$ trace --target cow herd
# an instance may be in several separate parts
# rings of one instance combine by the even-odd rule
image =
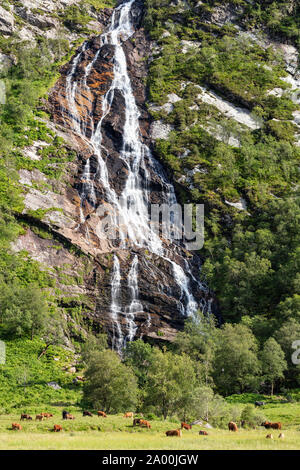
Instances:
[[[134,412],[127,412],[122,416],[125,418],[133,418],[133,427],[137,426],[144,428],[151,429],[151,423],[142,417],[134,418]],[[181,428],[165,431],[166,436],[171,436],[182,437],[182,430],[191,430],[193,424],[182,422],[181,424]],[[279,422],[272,423],[267,421],[261,424],[267,429],[281,430],[283,425]],[[46,419],[53,418],[53,414],[45,412],[36,415],[35,420],[38,421],[42,421]],[[73,420],[76,418],[72,414],[64,410],[62,413],[62,420]],[[231,421],[228,424],[229,431],[234,432],[238,432],[238,428],[237,424]],[[21,421],[32,421],[33,419],[30,415],[23,413],[20,418]],[[59,432],[63,430],[62,425],[55,424],[52,430],[54,432]],[[22,426],[18,423],[12,423],[12,430],[22,430]],[[94,416],[92,412],[85,410],[83,412],[83,417],[92,417]],[[103,411],[97,411],[97,416],[103,418],[107,418],[107,414]],[[209,436],[208,432],[204,430],[200,430],[198,435],[205,436]],[[265,438],[273,439],[273,434],[268,434]],[[282,439],[284,438],[284,434],[280,433],[278,437]]]

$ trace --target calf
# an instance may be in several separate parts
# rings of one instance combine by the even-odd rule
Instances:
[[[255,406],[259,406],[258,407],[266,405],[265,404],[265,402],[261,401],[256,401],[255,404]]]
[[[107,417],[106,413],[102,411],[98,411],[97,413],[98,417],[101,417],[106,418]]]
[[[284,439],[285,435],[284,437],[284,433],[280,433],[278,437],[278,438],[283,439]]]
[[[37,414],[35,419],[41,421],[43,420],[44,416],[42,414],[38,414],[38,416]]]
[[[72,414],[68,413],[67,412],[65,419],[74,420],[75,418]]]
[[[126,412],[123,417],[126,418],[133,418],[134,414],[133,412]]]
[[[61,425],[54,425],[53,431],[55,432],[59,432],[63,430],[63,429]]]
[[[208,433],[206,431],[200,430],[199,432],[199,436],[200,435],[208,436]]]
[[[192,425],[182,422],[181,425],[181,429],[190,430],[192,429]]]
[[[49,418],[53,417],[53,414],[44,412],[45,413],[41,413],[41,414],[43,417],[48,419]]]
[[[91,417],[94,415],[90,412],[88,411],[83,411],[83,415],[84,417],[87,416]]]
[[[237,432],[238,431],[238,427],[237,427],[236,423],[232,422],[230,422],[229,421],[228,426],[229,431]]]
[[[182,433],[181,429],[178,429],[174,430],[166,431],[166,436],[173,436],[182,437]]]
[[[22,430],[22,426],[18,423],[12,423],[12,429],[15,430]]]
[[[143,420],[141,419],[139,423],[140,427],[148,427],[146,428],[151,429],[151,425],[149,421],[145,420]]]

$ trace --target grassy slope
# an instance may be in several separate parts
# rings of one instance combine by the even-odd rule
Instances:
[[[73,411],[76,417],[74,421],[63,422],[61,418],[61,409],[56,408],[55,417],[45,422],[24,422],[23,430],[18,432],[10,430],[11,423],[19,420],[19,415],[10,415],[0,416],[0,449],[117,449],[161,449],[166,450],[171,449],[200,450],[217,449],[224,450],[247,449],[268,450],[283,449],[300,449],[300,437],[299,418],[297,424],[290,425],[288,420],[283,422],[284,441],[278,439],[278,431],[273,431],[274,441],[266,439],[267,432],[263,427],[256,430],[240,430],[236,435],[226,430],[212,429],[207,437],[199,436],[200,425],[194,426],[192,431],[184,431],[182,439],[172,437],[168,439],[165,435],[165,430],[178,428],[178,422],[162,421],[152,421],[152,430],[133,428],[131,419],[124,419],[122,415],[110,416],[106,419],[96,417],[88,418],[82,418],[79,410]],[[291,405],[287,404],[274,406],[273,413],[268,409],[268,416],[274,420],[286,416],[300,416],[300,403]],[[55,434],[50,432],[54,424],[61,424],[64,429],[62,434]]]
[[[73,385],[72,380],[79,373],[71,374],[63,369],[70,367],[74,359],[73,353],[64,349],[57,347],[50,347],[46,354],[39,361],[38,357],[44,346],[44,342],[37,339],[33,341],[22,339],[17,340],[6,341],[6,365],[0,365],[0,413],[8,413],[12,412],[16,409],[22,411],[38,412],[39,408],[35,409],[43,404],[51,405],[57,403],[66,404],[65,406],[76,404],[81,398],[81,385]],[[46,384],[52,381],[57,382],[61,388],[60,390],[55,390]]]

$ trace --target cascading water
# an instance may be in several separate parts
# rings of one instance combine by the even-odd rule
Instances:
[[[121,307],[119,304],[121,292],[121,278],[120,265],[118,257],[114,254],[114,259],[112,276],[111,283],[111,307],[110,307],[113,331],[112,342],[113,349],[114,349],[120,352],[124,344],[124,340],[122,330],[120,324],[119,317],[121,313],[122,315]]]
[[[148,147],[143,144],[139,124],[140,114],[136,103],[127,68],[126,56],[122,44],[126,40],[133,35],[134,29],[131,20],[131,13],[135,0],[129,0],[124,2],[114,10],[109,28],[100,38],[100,47],[93,58],[86,67],[84,77],[80,83],[88,89],[87,79],[97,60],[101,49],[105,45],[114,46],[113,73],[113,79],[110,87],[102,101],[102,116],[97,124],[91,123],[92,134],[89,141],[98,162],[97,173],[92,178],[89,159],[84,168],[81,196],[80,220],[81,224],[85,223],[82,206],[85,201],[89,201],[93,207],[96,203],[95,190],[93,184],[96,180],[101,184],[105,191],[107,201],[114,207],[122,222],[119,226],[119,235],[121,242],[121,248],[125,249],[129,240],[131,245],[140,248],[146,248],[153,253],[167,260],[172,268],[174,279],[181,291],[179,310],[184,316],[193,316],[198,306],[190,290],[188,277],[181,266],[172,260],[161,239],[151,227],[149,215],[149,193],[147,185],[148,174],[145,162],[146,156],[148,162],[156,171],[165,190],[163,202],[171,205],[177,202],[173,186],[167,182],[160,172],[159,164],[154,160]],[[135,338],[138,328],[135,322],[136,313],[144,311],[139,298],[138,274],[139,260],[138,255],[134,256],[128,275],[127,284],[131,300],[129,305],[123,309],[120,304],[121,282],[120,263],[115,254],[111,283],[111,304],[110,309],[113,328],[113,347],[120,351],[123,345]],[[125,104],[125,120],[123,132],[123,142],[120,156],[128,171],[127,179],[123,191],[119,197],[109,183],[109,174],[103,153],[103,122],[110,112],[116,90],[122,94]],[[87,47],[85,43],[80,52],[74,59],[66,81],[66,92],[69,108],[72,114],[73,131],[87,141],[86,132],[88,121],[93,121],[93,115],[88,115],[85,120],[80,119],[76,104],[76,93],[77,89],[76,70],[81,57]],[[122,330],[120,320],[122,316],[126,316],[126,334]],[[141,171],[145,177],[141,179]]]
[[[135,323],[135,317],[136,313],[143,311],[143,305],[138,301],[139,296],[138,277],[138,257],[139,256],[135,255],[129,272],[128,279],[128,288],[131,296],[131,300],[130,304],[125,310],[127,321],[128,335],[127,333],[126,342],[131,341],[135,338],[137,330],[137,326]]]

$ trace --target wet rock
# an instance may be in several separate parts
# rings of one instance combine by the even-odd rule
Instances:
[[[154,121],[151,125],[150,131],[150,135],[153,140],[163,139],[165,140],[169,138],[170,133],[174,128],[171,124],[167,124],[160,120],[158,121]]]
[[[48,383],[47,384],[47,385],[55,390],[59,390],[62,388],[55,382],[50,382]]]
[[[11,12],[7,10],[0,6],[0,33],[4,35],[10,35],[13,33],[14,25],[14,18]]]

